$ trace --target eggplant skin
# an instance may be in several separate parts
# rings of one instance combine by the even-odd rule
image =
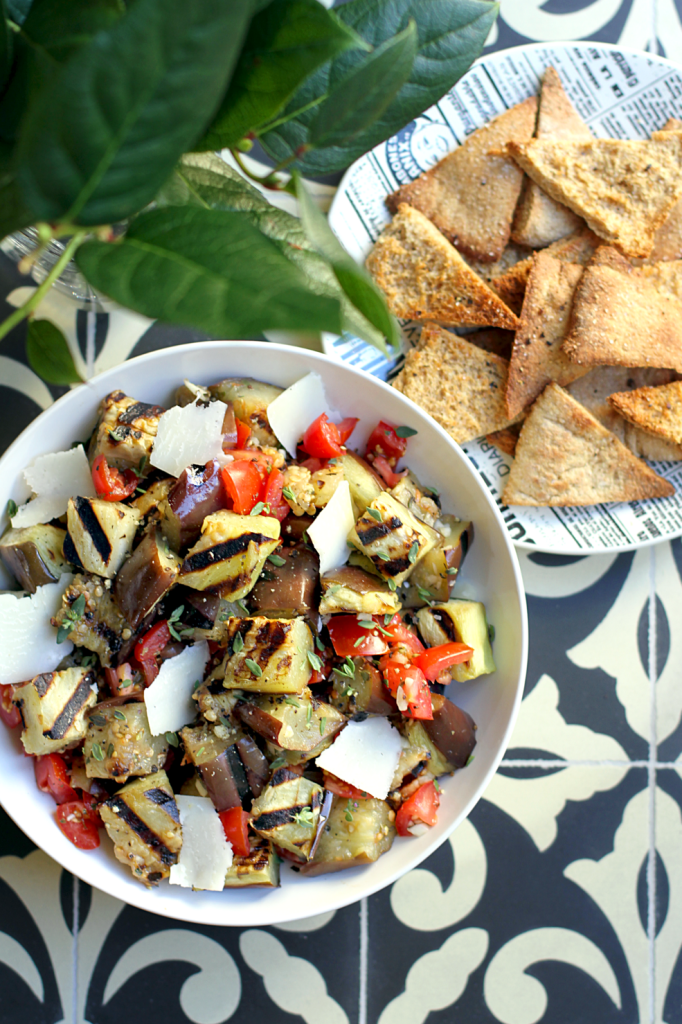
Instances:
[[[156,529],[146,535],[121,568],[114,581],[113,594],[115,601],[132,628],[137,629],[143,620],[174,584],[179,572],[179,559],[169,548],[160,531]]]
[[[366,865],[374,862],[391,847],[396,834],[394,823],[395,814],[385,801],[372,798],[353,801],[335,797],[329,819],[320,836],[314,856],[307,864],[300,866],[301,873],[307,875],[317,875]]]
[[[250,378],[230,378],[208,388],[211,395],[221,401],[232,404],[236,417],[249,425],[254,436],[261,445],[278,447],[278,442],[270,426],[267,414],[268,405],[282,393],[283,388]]]
[[[40,524],[35,526],[19,529],[8,529],[0,540],[0,557],[8,569],[13,575],[22,589],[34,594],[39,586],[57,581],[61,574],[70,571],[68,561],[64,555],[63,548],[66,530],[50,525]]]

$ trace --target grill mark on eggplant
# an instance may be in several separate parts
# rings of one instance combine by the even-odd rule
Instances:
[[[112,552],[111,544],[96,515],[88,499],[81,497],[74,497],[74,506],[84,529],[89,535],[93,544],[104,564],[107,564]]]
[[[91,686],[95,676],[89,672],[82,680],[67,702],[60,714],[56,718],[50,730],[43,732],[44,737],[55,740],[63,738],[71,727],[78,712],[82,707],[91,693]]]
[[[254,641],[255,649],[251,655],[256,654],[259,665],[265,667],[273,656],[279,651],[286,641],[289,628],[278,621],[273,621],[258,627]]]
[[[64,556],[68,562],[80,570],[85,570],[81,562],[70,534],[67,531],[63,544],[63,550]]]
[[[224,753],[233,777],[234,782],[241,800],[244,800],[251,792],[247,779],[244,767],[235,744],[227,747]]]
[[[409,559],[406,557],[397,558],[384,561],[377,556],[372,556],[372,560],[380,569],[383,575],[392,576],[396,576],[408,569],[410,565]]]
[[[284,766],[275,771],[270,781],[270,786],[275,787],[295,779],[299,778],[298,773],[292,771],[288,768]]]
[[[164,865],[171,865],[176,863],[177,857],[133,810],[120,796],[115,796],[106,802],[106,806],[144,843],[154,851]]]
[[[111,627],[104,622],[95,620],[95,615],[91,612],[86,612],[83,617],[85,621],[95,634],[103,639],[107,646],[110,653],[114,654],[118,653],[123,645],[123,641],[120,635]]]
[[[162,407],[142,402],[136,402],[130,406],[122,413],[118,417],[118,424],[132,424],[134,420],[141,418],[146,419],[156,417],[160,417],[165,411]]]
[[[391,518],[380,523],[373,521],[365,526],[366,520],[361,519],[356,527],[356,531],[361,542],[364,546],[368,546],[403,526],[402,521],[393,515]]]
[[[264,543],[272,540],[272,538],[259,533],[246,533],[199,552],[185,559],[181,570],[183,574],[199,571],[231,559],[247,550],[252,541],[259,546]]]
[[[180,823],[179,813],[176,802],[173,795],[161,788],[154,788],[146,791],[144,795],[146,799],[163,809],[176,823]]]
[[[454,642],[458,640],[456,633],[455,625],[447,614],[435,612],[432,612],[433,618],[443,631],[448,637],[449,641]]]
[[[269,831],[293,823],[296,816],[306,809],[310,810],[310,804],[305,803],[301,805],[295,805],[262,814],[260,817],[252,821],[253,828],[260,831]]]
[[[45,673],[39,675],[34,678],[33,683],[35,690],[42,699],[46,695],[51,685],[54,678],[54,673]]]

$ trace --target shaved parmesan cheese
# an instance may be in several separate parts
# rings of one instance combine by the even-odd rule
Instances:
[[[159,419],[157,434],[150,459],[151,465],[177,478],[189,465],[204,465],[222,454],[223,423],[227,407],[225,403],[217,401],[206,405],[195,403],[184,407],[176,406],[163,413]]]
[[[355,523],[348,481],[343,479],[327,504],[317,516],[307,531],[308,537],[318,552],[320,559],[320,574],[339,567],[347,561],[350,551],[347,542],[347,538]]]
[[[47,522],[64,514],[66,510],[69,499],[76,496],[95,497],[96,493],[90,468],[83,446],[79,446],[68,451],[47,454],[36,458],[32,464],[23,471],[24,479],[36,496],[29,502],[21,506],[11,521],[14,528],[23,528]]]
[[[56,641],[57,629],[50,625],[50,620],[60,608],[63,594],[74,577],[70,574],[63,574],[58,582],[40,586],[34,595],[26,596],[10,593],[0,594],[0,685],[15,684],[28,681],[40,674],[54,671],[65,656],[73,651],[73,645],[69,640],[58,645]]]
[[[386,799],[398,763],[402,746],[401,734],[384,717],[371,717],[359,722],[351,721],[347,724],[333,744],[316,758],[317,765],[352,785],[378,799]]]
[[[216,891],[223,891],[226,873],[233,861],[232,844],[226,839],[222,824],[213,804],[209,798],[177,795],[175,799],[178,807],[182,829],[182,844],[177,863],[171,866],[169,884],[191,888]]]
[[[311,372],[284,391],[270,403],[267,409],[268,420],[275,435],[291,456],[295,458],[297,446],[308,426],[324,412],[331,418],[333,414],[326,397],[322,380],[318,373]]]
[[[158,676],[145,691],[144,697],[151,734],[155,736],[170,732],[176,732],[193,719],[197,712],[197,705],[192,699],[194,683],[203,679],[204,670],[209,658],[209,649],[206,641],[202,641],[184,649],[179,655],[162,662]]]

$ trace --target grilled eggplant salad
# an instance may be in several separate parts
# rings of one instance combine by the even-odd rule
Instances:
[[[20,728],[24,751],[34,759],[37,785],[56,800],[55,822],[79,849],[96,848],[104,827],[119,859],[148,887],[162,879],[199,889],[279,885],[279,860],[291,860],[301,873],[313,875],[374,862],[400,836],[418,835],[436,823],[440,776],[464,768],[473,756],[476,725],[443,691],[451,681],[465,682],[495,671],[485,607],[452,593],[473,526],[441,508],[438,494],[401,465],[413,428],[379,421],[360,455],[349,446],[357,419],[332,422],[321,379],[313,373],[286,390],[252,379],[228,379],[207,388],[184,382],[168,411],[115,390],[102,400],[91,439],[67,452],[40,457],[24,472],[35,496],[20,508],[10,501],[11,526],[0,539],[0,556],[21,590],[0,594],[0,632],[8,623],[27,640],[19,652],[13,638],[0,671],[1,715],[7,726]]]

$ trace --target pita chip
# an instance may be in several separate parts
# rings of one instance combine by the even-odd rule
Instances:
[[[649,140],[594,139],[584,140],[538,138],[526,143],[511,142],[507,148],[516,161],[545,192],[583,218],[594,232],[630,257],[648,257],[652,251],[655,234],[682,195],[682,132],[658,132]]]
[[[398,317],[413,320],[434,320],[448,324],[488,325],[514,330],[518,322],[517,318],[502,301],[466,263],[457,251],[423,214],[406,204],[401,204],[395,217],[379,236],[366,261],[366,266],[380,289],[384,292],[390,310]]]
[[[402,187],[386,199],[389,209],[395,212],[402,203],[408,203],[420,210],[465,256],[484,262],[493,262],[500,258],[509,239],[512,220],[523,177],[515,163],[506,154],[506,145],[512,141],[523,143],[531,139],[534,130],[537,102],[536,97],[531,97],[502,114],[476,131],[460,146],[423,175]]]
[[[676,381],[660,386],[644,386],[635,390],[610,394],[609,403],[615,411],[636,427],[682,450],[682,382]]]
[[[607,365],[672,368],[682,373],[682,301],[669,291],[662,291],[655,275],[673,264],[658,264],[654,267],[632,268],[617,251],[609,247],[600,247],[586,268],[575,292],[569,332],[563,348],[569,359],[585,366]]]
[[[674,372],[663,369],[616,367],[601,367],[590,371],[587,375],[569,385],[567,391],[636,455],[653,461],[677,461],[682,459],[682,447],[668,442],[647,432],[625,419],[611,402],[611,397],[618,397],[618,393],[624,393],[622,397],[638,393],[637,389],[656,390],[662,385],[670,383],[674,377]]]
[[[535,182],[527,177],[514,217],[511,236],[515,242],[537,248],[543,247],[579,230],[583,225],[581,218],[543,192]],[[557,71],[551,66],[546,69],[542,80],[535,136],[539,138],[565,138],[588,139],[593,138],[591,132],[572,104],[565,92]]]
[[[464,339],[432,324],[428,324],[423,328],[419,346],[407,352],[404,368],[393,383],[395,387],[427,412],[460,444],[474,438],[509,426],[509,419],[506,414],[504,397],[508,368],[507,360],[477,347]]]
[[[553,382],[545,390],[533,407],[523,425],[503,496],[505,505],[530,505],[569,506],[637,500],[673,495],[675,488],[629,451],[620,441],[561,387]]]
[[[651,261],[666,260],[675,260],[682,259],[682,199],[674,206],[661,226],[656,231],[653,248],[650,255]],[[670,118],[661,131],[682,131],[682,121],[675,118]]]
[[[511,420],[535,400],[551,380],[566,385],[586,373],[587,368],[569,360],[562,348],[568,329],[573,298],[583,271],[583,266],[563,262],[542,251],[534,256],[521,314],[520,325],[515,336],[510,365],[506,396],[507,414]]]
[[[522,423],[517,423],[507,428],[487,434],[485,439],[492,444],[505,454],[510,456],[514,456]]]

